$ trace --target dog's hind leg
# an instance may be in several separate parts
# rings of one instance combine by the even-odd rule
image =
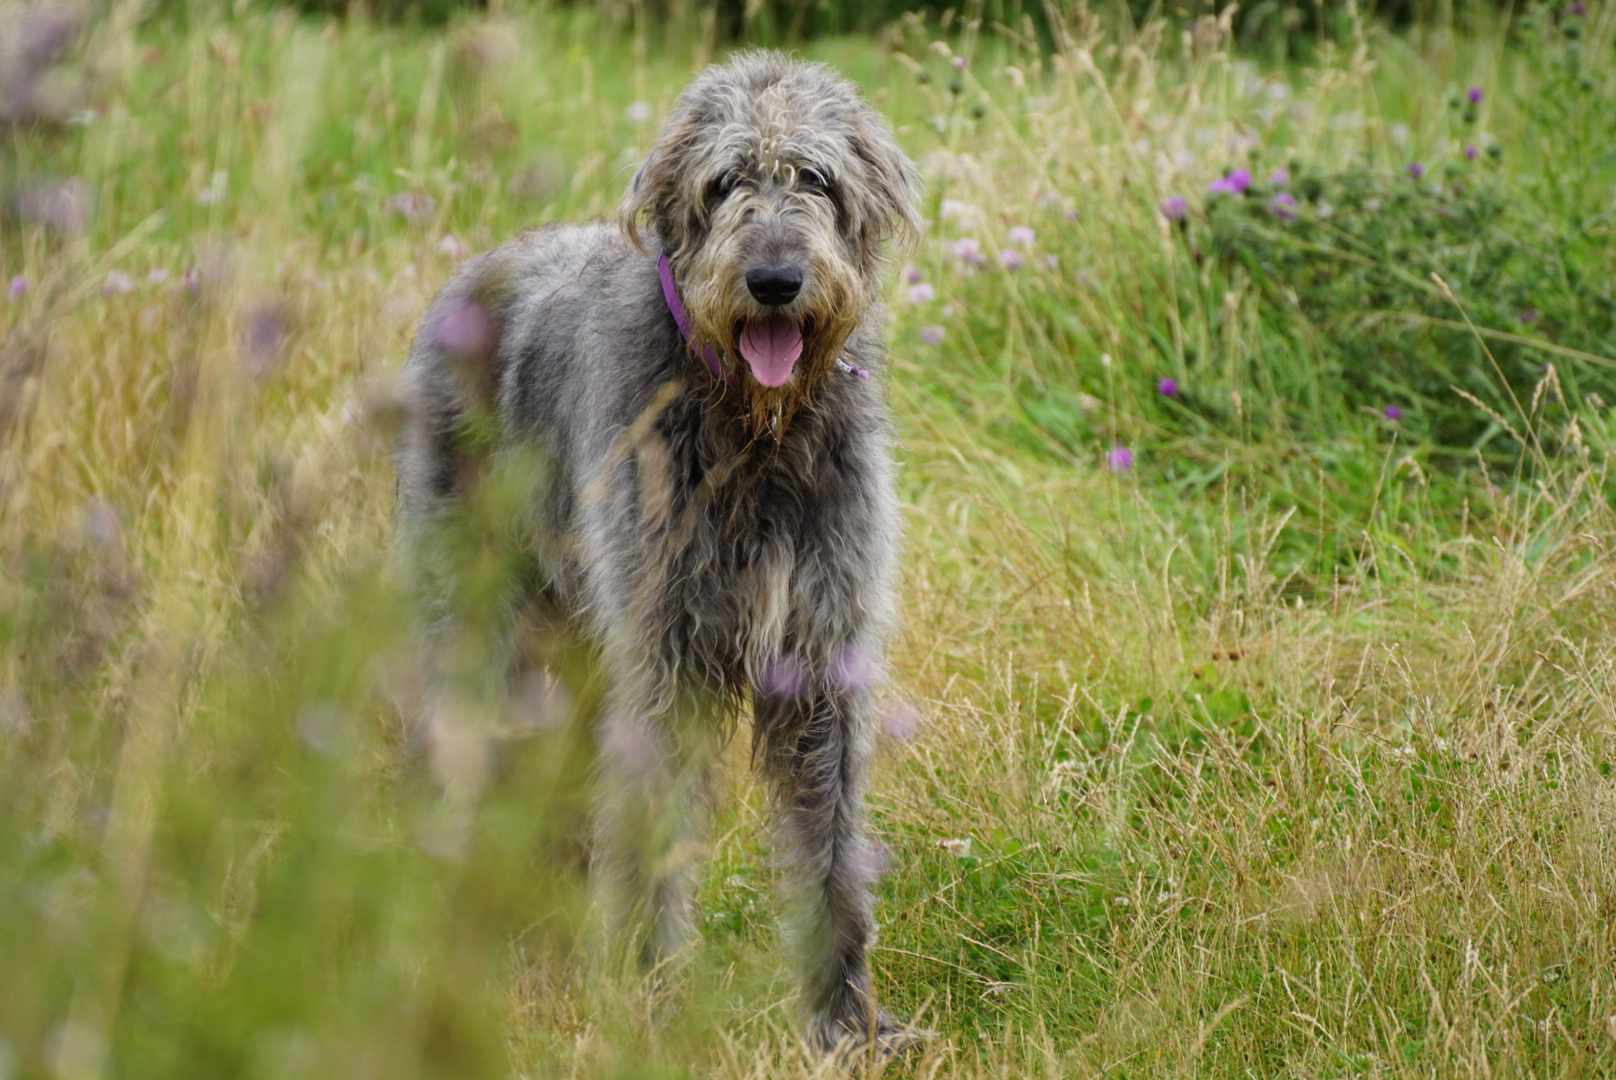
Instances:
[[[799,697],[755,696],[755,714],[764,768],[773,794],[781,859],[793,912],[792,927],[803,968],[809,1040],[820,1051],[830,1051],[848,1039],[860,1044],[871,1039],[884,1050],[899,1049],[907,1037],[903,1028],[877,1009],[871,994],[868,954],[874,932],[872,889],[877,875],[875,853],[864,831],[863,786],[870,740],[867,696],[862,692],[830,691]]]

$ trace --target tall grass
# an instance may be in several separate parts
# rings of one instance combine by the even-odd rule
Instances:
[[[907,19],[882,35],[808,47],[862,83],[927,174],[929,234],[912,268],[893,267],[891,392],[900,423],[908,544],[892,711],[872,800],[891,865],[879,898],[878,992],[940,1035],[901,1075],[1616,1075],[1616,815],[1610,390],[1613,10],[1590,11],[1393,36],[1353,20],[1304,67],[1266,69],[1232,52],[1228,32],[1065,12],[1052,54],[1014,27]],[[532,224],[607,213],[684,78],[715,54],[696,27],[621,35],[578,10],[501,11],[430,32],[248,13],[139,25],[131,8],[89,25],[50,77],[57,114],[7,129],[0,307],[0,897],[0,1075],[808,1075],[777,950],[761,798],[734,746],[703,884],[703,944],[669,977],[625,986],[592,974],[582,882],[585,736],[553,683],[467,685],[461,703],[480,739],[427,761],[408,722],[425,690],[410,649],[411,604],[390,563],[392,374],[428,298],[459,258]],[[472,587],[493,589],[521,570],[506,524],[521,487],[491,484],[452,537]],[[1237,167],[1254,174],[1246,195],[1206,193]],[[487,655],[474,635],[457,660],[474,673]]]

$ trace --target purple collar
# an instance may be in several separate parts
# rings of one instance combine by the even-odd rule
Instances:
[[[665,303],[680,332],[683,339],[688,345],[691,338],[691,324],[674,280],[670,262],[666,254],[661,254],[658,259],[658,271]],[[722,382],[725,378],[719,357],[711,345],[703,344],[701,354],[714,378]],[[836,361],[838,368],[866,382],[870,377],[870,370],[852,364],[843,358]]]
[[[673,278],[670,262],[665,253],[658,258],[658,270],[665,303],[678,328],[683,339],[688,345],[691,337],[691,324]],[[704,344],[701,350],[702,356],[714,378],[723,382],[724,375],[718,356],[711,346]]]

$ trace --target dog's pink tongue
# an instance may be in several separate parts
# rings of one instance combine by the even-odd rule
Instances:
[[[764,385],[772,388],[781,386],[787,381],[802,350],[803,344],[800,326],[793,320],[778,315],[749,321],[744,328],[739,344],[740,350],[756,379]]]

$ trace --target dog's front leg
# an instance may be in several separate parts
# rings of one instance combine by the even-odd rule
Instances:
[[[696,724],[679,709],[659,711],[630,695],[611,692],[600,727],[599,774],[591,881],[607,921],[606,950],[616,962],[631,961],[642,970],[650,970],[676,953],[692,934],[694,925],[694,887],[702,827],[708,814],[712,750]]]
[[[791,930],[801,957],[810,1043],[825,1052],[849,1040],[861,1044],[872,1038],[884,1050],[896,1049],[907,1039],[903,1028],[877,1009],[871,993],[868,954],[874,930],[872,890],[876,875],[876,861],[864,825],[863,784],[871,737],[868,698],[863,691],[826,690],[796,697],[756,695],[755,712],[764,766],[773,795],[781,859],[792,908]]]

